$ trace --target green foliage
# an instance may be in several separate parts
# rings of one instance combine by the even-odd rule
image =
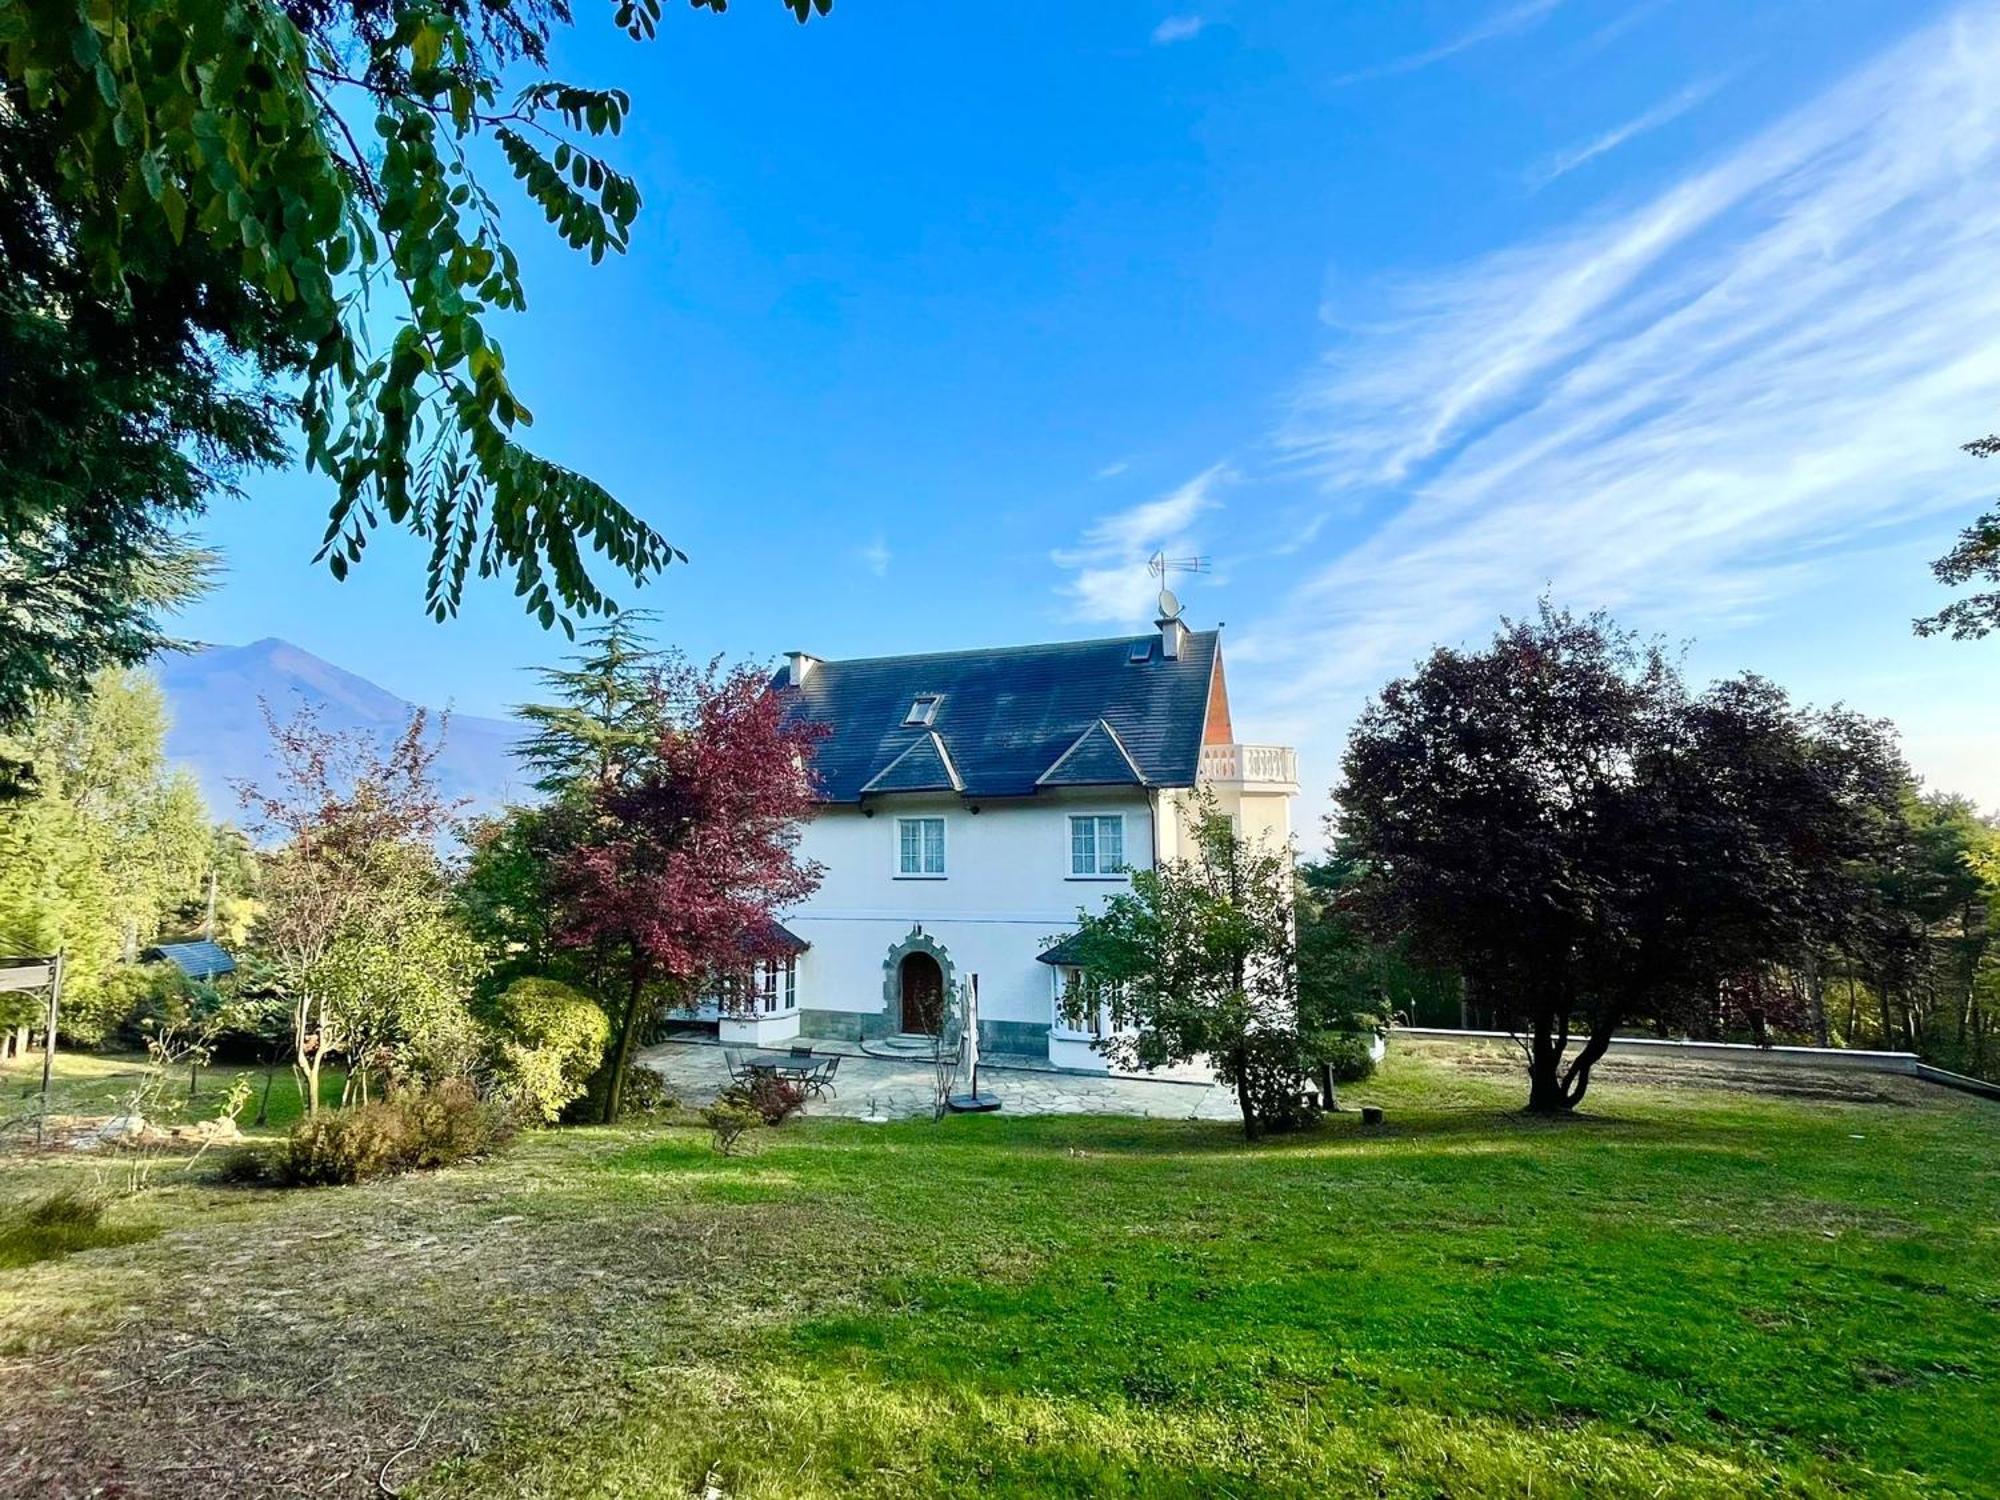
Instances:
[[[2000,585],[2000,507],[1981,515],[1960,536],[1952,549],[1933,564],[1932,571],[1939,582],[1951,588],[1981,581]],[[1943,635],[1962,641],[1983,637],[2000,629],[2000,587],[1955,600],[1935,614],[1915,621],[1915,629],[1920,636]],[[1966,451],[1982,459],[2000,454],[2000,435],[1990,435],[1965,445]]]
[[[99,1193],[70,1185],[0,1215],[0,1270],[20,1267],[82,1251],[130,1243],[150,1237],[158,1231],[152,1227],[107,1225],[103,1221],[111,1200]]]
[[[1985,1077],[2000,1076],[2000,876],[2000,822],[1984,817],[1969,800],[1941,793],[1919,794],[1913,785],[1902,797],[1873,856],[1858,872],[1864,896],[1858,911],[1807,975],[1812,1027],[1845,1044],[1913,1050],[1940,1066]]]
[[[808,1096],[798,1084],[767,1074],[757,1074],[747,1083],[733,1085],[722,1091],[715,1103],[701,1110],[701,1117],[711,1130],[711,1147],[721,1155],[734,1155],[748,1131],[758,1126],[775,1127],[803,1108]]]
[[[498,997],[495,1019],[501,1033],[499,1062],[500,1090],[524,1114],[553,1124],[568,1104],[586,1094],[590,1078],[601,1065],[612,1030],[603,1010],[586,996],[559,981],[541,976],[516,980]]]
[[[397,739],[384,748],[367,736],[324,731],[309,708],[285,722],[268,715],[277,768],[270,785],[244,788],[245,805],[276,846],[263,862],[260,911],[254,934],[257,959],[290,1002],[294,1063],[305,1075],[308,1106],[318,1104],[317,1073],[329,1057],[343,1055],[364,1094],[379,1077],[421,1082],[468,1075],[484,1056],[485,1040],[470,1013],[469,999],[486,959],[464,927],[436,846],[453,810],[438,794],[431,772],[441,744],[429,738],[425,712],[415,711]]]
[[[564,667],[537,669],[538,680],[553,701],[520,705],[513,712],[533,729],[514,753],[535,776],[535,788],[554,799],[613,784],[656,745],[670,718],[659,693],[660,674],[668,658],[646,640],[654,618],[648,613],[628,611],[591,630]]]
[[[1338,1084],[1363,1082],[1376,1072],[1376,1063],[1373,1050],[1375,1038],[1371,1033],[1328,1033],[1317,1039],[1314,1051],[1319,1064],[1329,1070],[1333,1081]]]
[[[546,626],[573,613],[613,609],[582,560],[588,548],[635,585],[681,555],[598,484],[529,450],[519,435],[532,421],[491,330],[491,316],[525,306],[517,253],[503,236],[499,207],[474,169],[474,142],[491,138],[507,170],[567,245],[597,259],[626,247],[641,195],[595,148],[625,125],[627,94],[541,78],[503,99],[501,76],[510,64],[544,67],[552,21],[568,21],[567,8],[534,0],[370,0],[285,6],[265,0],[0,0],[0,72],[10,136],[29,143],[10,195],[38,194],[91,302],[112,314],[164,304],[172,337],[132,378],[169,374],[173,390],[140,389],[140,412],[195,406],[183,428],[221,461],[273,461],[272,427],[222,379],[231,357],[298,379],[305,461],[331,479],[335,493],[320,556],[343,577],[379,523],[402,527],[428,543],[425,607],[440,620],[457,610],[467,576],[509,576],[526,609]],[[117,477],[105,499],[114,512],[151,516],[158,507],[138,474]],[[219,474],[197,469],[184,477],[172,504],[194,510],[218,488]],[[626,5],[627,29],[650,34],[657,5]],[[126,556],[159,536],[156,520],[119,538]],[[161,468],[176,450],[172,432],[150,461]],[[378,349],[369,330],[392,325],[397,332]],[[130,391],[110,385],[95,410]],[[108,596],[134,591],[113,577]]]
[[[165,962],[117,966],[73,987],[66,985],[58,1029],[63,1039],[73,1045],[93,1048],[115,1043],[125,1046],[143,1045],[149,1023],[155,1027],[186,1020],[197,1002],[206,1002],[212,1010],[219,1002],[213,990],[197,986],[174,965]]]
[[[553,944],[549,869],[552,861],[566,844],[567,808],[557,806],[511,807],[470,822],[461,835],[469,853],[456,885],[456,898],[462,921],[492,960],[485,983],[488,996],[495,995],[516,977],[550,974],[572,957]]]
[[[1326,859],[1300,864],[1297,909],[1301,1014],[1308,1029],[1342,1032],[1379,1031],[1390,1024],[1460,1025],[1464,983],[1454,971],[1420,962],[1411,952],[1407,936],[1381,942],[1369,933],[1352,908],[1362,866],[1337,847]]]
[[[289,1186],[348,1185],[385,1176],[451,1165],[499,1150],[513,1134],[512,1117],[502,1105],[482,1099],[465,1080],[449,1080],[430,1089],[402,1091],[386,1099],[351,1108],[322,1112],[297,1122],[275,1169],[277,1180]]]
[[[1231,1069],[1246,1122],[1254,1122],[1250,1133],[1287,1133],[1312,1127],[1320,1119],[1322,1108],[1311,1073],[1320,1053],[1297,1031],[1286,1027],[1251,1032],[1239,1041]]]
[[[482,950],[458,919],[445,872],[432,849],[412,843],[402,843],[381,852],[375,866],[378,880],[368,900],[351,913],[319,960],[307,969],[302,979],[341,1020],[351,1062],[407,1082],[424,1083],[476,1073],[485,1050],[485,1037],[470,1010],[470,996],[486,962]]]
[[[186,774],[167,770],[164,746],[166,722],[162,695],[149,677],[123,672],[101,675],[89,700],[46,700],[19,736],[0,742],[0,756],[33,768],[30,794],[0,803],[0,947],[14,953],[65,951],[68,984],[78,997],[88,996],[133,951],[153,943],[170,914],[200,890],[212,856],[212,831],[198,792]]]
[[[24,30],[77,53],[90,45],[67,29],[77,7],[8,0],[0,4],[0,620],[0,732],[19,728],[40,698],[80,695],[100,670],[139,666],[166,643],[160,617],[206,588],[214,558],[185,535],[185,522],[215,496],[234,493],[240,469],[282,461],[281,431],[292,405],[256,368],[232,356],[255,347],[284,358],[287,344],[259,297],[229,283],[224,253],[200,240],[175,243],[163,236],[139,251],[146,275],[107,287],[64,188],[62,163],[77,145],[66,116],[29,106],[30,83],[8,66],[35,44],[20,39]],[[111,26],[116,12],[105,5],[96,16]]]
[[[645,1065],[627,1060],[619,1095],[619,1119],[631,1116],[651,1117],[673,1110],[678,1102],[670,1093],[660,1073]],[[616,1059],[609,1054],[590,1076],[584,1094],[566,1107],[562,1118],[569,1123],[596,1123],[604,1120],[611,1072]]]
[[[725,1097],[702,1109],[701,1117],[711,1132],[711,1147],[717,1154],[734,1155],[747,1133],[764,1122],[760,1112],[742,1100]]]
[[[1314,1060],[1313,1032],[1327,1020],[1301,1011],[1293,855],[1289,846],[1238,836],[1209,793],[1200,792],[1180,810],[1196,853],[1131,873],[1131,890],[1113,895],[1099,912],[1078,911],[1078,930],[1068,941],[1086,981],[1069,1004],[1106,1007],[1113,1032],[1098,1047],[1126,1067],[1152,1069],[1207,1056],[1219,1080],[1236,1089],[1248,1137],[1305,1123],[1296,1106]]]

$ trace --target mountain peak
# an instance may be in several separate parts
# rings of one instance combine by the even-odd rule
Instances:
[[[261,704],[283,719],[305,704],[314,708],[323,728],[344,734],[360,733],[380,741],[402,730],[415,706],[391,692],[282,638],[271,636],[238,646],[215,644],[160,657],[153,664],[171,713],[167,753],[194,772],[214,816],[232,816],[238,805],[237,783],[269,781],[274,762]],[[489,810],[522,793],[522,784],[511,755],[522,728],[509,721],[453,714],[434,768],[441,790],[449,797],[470,799],[469,811]]]

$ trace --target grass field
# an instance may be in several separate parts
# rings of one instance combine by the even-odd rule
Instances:
[[[420,1179],[303,1194],[226,1189],[158,1174],[105,1223],[151,1236],[0,1272],[0,1494],[68,1494],[124,1483],[132,1494],[289,1493],[558,1496],[1151,1495],[1977,1495],[2000,1489],[2000,1106],[1896,1081],[1866,1080],[1852,1100],[1612,1083],[1592,1092],[1590,1118],[1550,1126],[1514,1115],[1520,1083],[1491,1065],[1401,1053],[1355,1096],[1388,1106],[1390,1126],[1370,1133],[1344,1115],[1311,1136],[1247,1147],[1226,1127],[1154,1121],[978,1118],[883,1127],[806,1120],[760,1136],[754,1156],[717,1158],[694,1127],[537,1133],[500,1161]],[[84,1163],[0,1167],[0,1199],[20,1204],[93,1172]]]

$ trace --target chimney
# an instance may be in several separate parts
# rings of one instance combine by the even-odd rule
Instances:
[[[1184,623],[1177,615],[1171,616],[1164,614],[1155,621],[1161,636],[1163,660],[1176,660],[1184,649],[1188,632]]]
[[[795,688],[802,686],[815,667],[819,664],[819,659],[801,650],[788,653],[789,685]]]

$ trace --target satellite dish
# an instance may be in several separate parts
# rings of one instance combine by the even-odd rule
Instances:
[[[1163,618],[1178,619],[1182,607],[1180,601],[1171,589],[1162,589],[1158,597],[1158,605]]]

